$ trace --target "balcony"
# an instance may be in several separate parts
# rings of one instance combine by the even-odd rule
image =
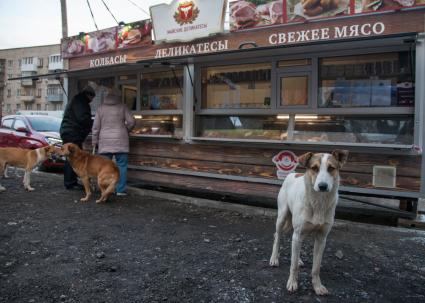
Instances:
[[[60,85],[60,81],[56,79],[52,79],[48,78],[47,80],[47,84],[50,86],[51,85]]]
[[[25,73],[26,72],[37,72],[37,70],[39,63],[39,59],[36,57],[25,58],[21,60],[21,72]]]
[[[53,95],[47,95],[46,97],[46,101],[51,102],[63,102],[64,100],[64,95],[62,94],[55,94]]]
[[[49,62],[48,67],[49,72],[53,72],[57,70],[64,70],[64,67],[63,60],[58,61],[60,62]]]
[[[32,79],[22,79],[21,81],[21,85],[24,86],[33,86],[35,83],[36,82]]]
[[[20,96],[20,100],[24,102],[30,103],[35,101],[35,97],[33,96]]]

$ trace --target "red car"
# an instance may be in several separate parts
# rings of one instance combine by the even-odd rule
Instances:
[[[52,116],[32,115],[25,116],[23,115],[10,115],[2,118],[0,132],[0,147],[16,147],[34,149],[49,145],[61,145],[62,141],[59,134],[61,119]],[[48,159],[42,165],[43,168],[59,168],[63,167],[63,161]]]

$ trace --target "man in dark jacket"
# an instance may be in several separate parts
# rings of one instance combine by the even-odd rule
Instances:
[[[74,96],[72,100],[67,105],[64,114],[60,129],[60,133],[63,143],[72,143],[77,144],[81,149],[83,143],[87,137],[92,128],[91,109],[89,104],[95,96],[95,90],[90,86],[86,86],[81,92]],[[77,176],[68,162],[66,160],[64,167],[64,184],[66,189],[82,188],[82,186],[77,183]]]

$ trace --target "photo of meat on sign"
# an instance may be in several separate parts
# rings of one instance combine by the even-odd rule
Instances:
[[[283,2],[280,0],[276,1],[264,0],[244,0],[242,1],[235,1],[230,3],[230,26],[232,31],[267,25],[277,24],[282,23],[283,9]]]
[[[116,48],[116,28],[110,28],[112,29],[107,29],[91,33],[87,35],[87,51],[91,53],[95,53],[113,50]]]
[[[297,1],[288,1],[288,19],[291,21],[299,21],[312,19],[319,18],[325,18],[348,13],[349,8],[350,0],[299,0]]]

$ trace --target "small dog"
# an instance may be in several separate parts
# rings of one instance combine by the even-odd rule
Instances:
[[[300,256],[301,243],[306,235],[312,234],[315,240],[313,253],[312,284],[316,295],[325,295],[329,292],[322,284],[320,278],[320,268],[327,237],[334,222],[335,209],[338,201],[339,171],[346,162],[348,157],[348,150],[334,150],[331,154],[323,153],[314,154],[310,152],[302,155],[298,159],[299,164],[307,169],[304,175],[293,173],[287,176],[281,187],[278,197],[278,215],[276,223],[276,231],[274,238],[273,251],[270,260],[270,266],[279,266],[279,242],[282,231],[288,231],[293,228],[290,275],[286,286],[289,292],[295,292],[298,287],[298,274],[299,266],[303,265]]]
[[[86,196],[80,199],[81,202],[87,202],[91,195],[90,182],[90,178],[97,178],[99,188],[101,192],[101,197],[95,203],[99,203],[105,202],[111,194],[115,191],[115,187],[119,180],[119,169],[113,161],[105,157],[94,155],[82,150],[75,144],[71,143],[68,143],[63,145],[59,154],[67,157],[70,164],[77,175],[79,176],[83,183]]]
[[[56,151],[56,147],[52,145],[36,149],[28,149],[9,147],[4,148],[0,148],[0,175],[4,176],[4,178],[7,178],[7,167],[8,165],[25,169],[25,172],[23,180],[24,188],[29,191],[33,191],[35,189],[30,186],[30,176],[31,172],[37,165],[46,160],[53,155]],[[4,191],[6,189],[0,185],[0,191]]]

